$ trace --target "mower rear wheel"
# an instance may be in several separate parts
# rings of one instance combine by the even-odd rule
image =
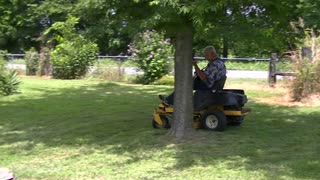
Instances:
[[[226,117],[222,111],[218,110],[207,110],[202,114],[200,118],[201,126],[203,128],[208,130],[219,131],[224,131],[227,126],[227,121]]]
[[[163,115],[160,115],[160,118],[162,122],[162,125],[158,124],[155,120],[156,119],[152,119],[152,126],[157,129],[161,128],[165,128],[167,129],[171,127],[169,121],[167,117]]]

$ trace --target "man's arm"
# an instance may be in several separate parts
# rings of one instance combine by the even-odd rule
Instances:
[[[206,78],[206,76],[204,72],[200,70],[200,69],[197,64],[197,60],[196,62],[194,59],[193,64],[194,65],[197,76],[202,80],[205,80]]]

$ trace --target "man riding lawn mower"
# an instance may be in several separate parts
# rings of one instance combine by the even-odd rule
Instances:
[[[223,131],[227,126],[227,124],[240,125],[243,121],[249,110],[244,108],[244,104],[247,103],[247,98],[243,90],[239,89],[223,89],[226,79],[226,69],[223,61],[219,58],[218,58],[214,47],[210,46],[204,49],[205,57],[209,62],[205,69],[201,70],[199,68],[196,61],[193,61],[196,73],[195,71],[194,85],[193,89],[196,90],[194,94],[194,101],[193,124],[194,128],[202,128],[210,130]],[[173,113],[173,103],[174,92],[167,97],[161,96],[158,97],[162,100],[162,103],[154,110],[152,124],[154,128],[170,128],[169,117],[172,117]]]

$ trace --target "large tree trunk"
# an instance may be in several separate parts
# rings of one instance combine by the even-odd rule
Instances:
[[[174,135],[179,141],[185,137],[191,132],[193,131],[192,123],[193,121],[193,90],[192,67],[192,42],[193,38],[192,29],[192,24],[185,27],[187,28],[180,29],[176,35],[175,54],[175,89],[174,106],[173,125],[169,132],[169,135]]]
[[[223,50],[222,54],[224,58],[227,58],[228,56],[229,45],[228,38],[224,36],[223,39]]]

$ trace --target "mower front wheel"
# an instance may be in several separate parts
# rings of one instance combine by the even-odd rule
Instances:
[[[209,130],[218,131],[224,131],[227,126],[227,121],[226,117],[222,111],[218,110],[209,110],[207,111],[206,111],[201,115],[200,120],[202,128]]]
[[[160,115],[160,120],[161,118],[162,125],[158,124],[153,117],[152,122],[153,129],[154,128],[158,129],[160,128],[164,128],[169,129],[171,127],[169,121],[167,117],[163,115]]]

